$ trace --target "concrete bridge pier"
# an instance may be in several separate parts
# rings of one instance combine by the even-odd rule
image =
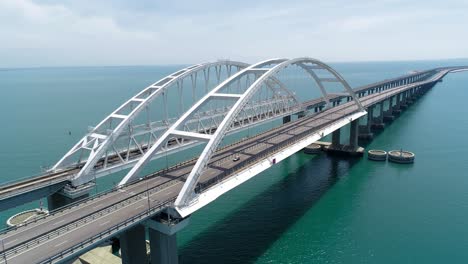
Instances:
[[[335,147],[335,148],[340,146],[341,144],[340,145],[341,133],[341,129],[338,129],[332,132],[332,146]]]
[[[374,129],[378,129],[376,130],[382,129],[385,127],[384,120],[384,113],[383,106],[384,108],[384,103],[383,101],[378,104],[379,109],[379,113],[378,117],[374,118],[373,117],[373,121],[372,128]]]
[[[53,211],[70,204],[89,197],[90,190],[96,185],[92,182],[76,187],[72,187],[71,185],[67,185],[63,188],[47,197],[48,209],[49,211]]]
[[[86,198],[89,197],[89,194],[85,194],[81,196],[74,198],[74,199],[67,196],[60,192],[57,192],[47,197],[48,209],[49,211],[53,211],[70,204],[75,202]]]
[[[416,98],[420,98],[424,93],[424,88],[422,86],[418,86],[416,90],[415,96]]]
[[[122,264],[127,264],[148,263],[148,258],[146,249],[146,245],[145,236],[146,234],[144,226],[139,224],[127,230],[120,235],[119,238],[121,253]]]
[[[393,96],[389,98],[388,103],[388,108],[384,113],[384,122],[390,122],[394,120],[396,118],[393,115],[393,102],[394,98]]]
[[[160,218],[154,218],[146,221],[146,225],[149,231],[150,249],[150,256],[151,264],[178,264],[177,238],[177,232],[181,230],[187,226],[189,222],[190,218],[171,220],[164,220]]]
[[[419,85],[416,89],[415,96],[414,94],[415,99],[419,99],[423,94],[424,96],[425,91],[424,87],[420,86]]]
[[[397,94],[395,97],[395,104],[392,108],[392,114],[395,116],[399,116],[401,113],[400,105],[401,103],[400,94]]]
[[[407,93],[405,92],[403,92],[399,94],[401,99],[400,104],[400,109],[404,110],[408,107],[406,99]]]
[[[335,130],[332,134],[332,141],[331,145],[325,147],[324,150],[331,154],[343,155],[348,156],[363,156],[364,149],[358,146],[359,126],[359,120],[357,119],[351,121],[350,126],[350,130],[349,143],[344,145],[340,143],[341,137],[341,130],[339,129]]]
[[[358,138],[360,139],[369,140],[373,138],[373,134],[371,131],[372,118],[373,112],[373,108],[371,107],[367,108],[366,123],[365,125],[360,125],[359,128],[359,133]]]
[[[350,122],[350,133],[349,142],[349,146],[354,149],[358,147],[358,143],[359,125],[359,120],[357,119]]]
[[[413,104],[414,102],[413,96],[414,94],[414,88],[407,91],[407,100],[406,100],[408,105]]]

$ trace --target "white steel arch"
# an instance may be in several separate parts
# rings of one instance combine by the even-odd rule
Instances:
[[[364,111],[362,106],[358,99],[349,85],[337,72],[323,62],[310,58],[299,58],[295,59],[273,59],[261,62],[248,67],[227,79],[212,90],[195,104],[161,136],[158,140],[145,155],[138,162],[129,172],[119,184],[122,185],[134,178],[149,161],[154,153],[160,149],[171,136],[186,134],[194,139],[208,142],[188,177],[175,203],[175,207],[181,207],[187,204],[190,197],[201,174],[206,167],[208,163],[234,119],[241,110],[247,103],[250,98],[268,79],[273,77],[276,73],[290,65],[295,64],[303,68],[308,67],[306,70],[309,74],[314,68],[329,71],[335,78],[320,79],[314,73],[313,78],[319,83],[326,81],[341,83],[345,89],[354,100],[360,110]],[[221,96],[234,98],[235,103],[219,125],[215,132],[211,135],[189,132],[189,133],[178,130],[193,113],[202,106],[206,104],[209,100]],[[243,94],[233,94],[219,93],[220,90],[237,80],[243,75],[248,74],[254,72],[260,75],[253,84],[251,84]],[[326,96],[323,85],[319,85],[323,95]],[[276,65],[271,68],[267,68],[271,65]],[[308,63],[312,66],[304,65]]]
[[[78,173],[73,177],[73,185],[79,185],[90,181],[90,172],[98,161],[104,154],[112,143],[119,138],[125,129],[138,115],[142,111],[153,101],[160,96],[164,94],[168,87],[178,84],[186,77],[192,77],[192,83],[194,82],[193,78],[198,72],[203,72],[205,79],[205,89],[207,89],[209,73],[205,70],[215,66],[217,80],[220,81],[221,66],[226,66],[229,76],[233,66],[239,70],[248,66],[248,64],[241,62],[226,60],[219,60],[221,61],[211,62],[193,65],[173,73],[163,78],[147,87],[124,103],[108,116],[104,119],[85,136],[74,146],[53,166],[51,170],[57,170],[63,168],[69,158],[79,151],[86,150],[90,151],[89,156],[85,163]],[[105,133],[99,132],[105,129],[106,124],[114,122],[119,124],[109,132]],[[130,113],[124,115],[119,113],[121,110],[130,107]]]

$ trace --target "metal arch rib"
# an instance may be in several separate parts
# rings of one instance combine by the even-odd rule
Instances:
[[[128,124],[148,105],[158,97],[169,87],[180,80],[195,73],[217,65],[224,66],[222,65],[236,66],[240,68],[244,68],[248,66],[248,64],[241,62],[224,60],[226,61],[220,61],[197,64],[177,71],[161,79],[147,87],[125,102],[113,112],[99,123],[95,128],[84,137],[68,152],[55,164],[52,170],[56,170],[60,168],[67,159],[82,148],[89,144],[89,138],[96,141],[85,164],[73,179],[74,184],[78,185],[86,182],[90,179],[85,179],[97,162],[103,155],[107,149],[120,135]],[[124,119],[113,129],[109,135],[100,135],[105,138],[100,138],[101,142],[98,141],[98,138],[93,138],[92,135],[97,134],[97,131],[110,119],[118,116],[118,112],[132,102],[137,103],[134,109],[128,115],[120,117]],[[152,89],[155,90],[149,96],[143,99],[137,97]],[[156,85],[158,88],[154,89]],[[163,83],[160,85],[157,83]]]
[[[261,66],[271,62],[270,64],[276,62],[280,60],[284,61],[287,59],[274,59],[272,60],[264,61],[248,67],[243,70],[236,73],[226,80],[225,80],[215,88],[208,93],[201,99],[196,103],[187,111],[165,132],[138,161],[120,182],[119,185],[123,185],[130,181],[137,176],[137,175],[150,160],[155,153],[160,150],[169,139],[173,133],[177,128],[193,114],[198,108],[206,103],[208,99],[216,93],[223,87],[227,85],[236,80],[248,69]]]
[[[361,111],[365,111],[359,99],[356,95],[354,91],[343,77],[336,71],[331,67],[324,63],[318,60],[314,59],[310,59],[309,61],[322,67],[332,74],[344,87],[345,89],[353,99],[353,100]]]
[[[226,86],[235,81],[245,73],[253,69],[259,69],[266,65],[278,64],[272,68],[265,70],[260,76],[241,96],[232,107],[208,142],[189,175],[176,201],[175,205],[178,207],[184,206],[187,202],[202,172],[205,168],[211,157],[229,128],[230,124],[252,96],[264,82],[267,82],[275,73],[289,65],[299,63],[305,63],[310,62],[321,65],[336,77],[355,100],[358,107],[362,110],[360,103],[345,80],[335,71],[334,71],[327,65],[317,60],[309,58],[300,58],[292,60],[282,59],[274,59],[261,62],[246,68],[231,77],[220,84],[195,104],[165,132],[143,157],[138,162],[128,173],[119,184],[121,185],[126,183],[136,176],[151,158],[152,155],[162,148],[174,131],[190,117],[198,108],[206,103],[210,97]]]
[[[311,62],[321,66],[332,74],[338,79],[353,98],[358,107],[361,111],[365,111],[349,85],[344,79],[344,78],[329,66],[322,62],[311,58],[296,58],[298,59],[285,60],[287,59],[279,60],[275,59],[270,62],[272,63],[279,63],[259,77],[244,93],[241,98],[237,101],[225,117],[212,137],[205,147],[189,175],[184,185],[175,202],[175,207],[182,207],[186,205],[198,180],[214,152],[215,152],[231,123],[248,101],[253,94],[260,88],[262,83],[269,79],[273,75],[279,71],[292,64]],[[224,85],[230,83],[231,79],[237,78],[237,76],[233,76],[217,87],[212,91],[216,91],[223,88]],[[253,65],[238,73],[240,75],[248,71],[252,68],[258,67],[258,65]],[[268,62],[261,62],[260,65],[268,64]]]
[[[323,97],[323,99],[326,103],[326,107],[327,109],[330,105],[330,100],[328,97],[328,95],[324,86],[322,82],[315,72],[311,69],[307,67],[302,63],[298,63],[298,65],[302,68],[314,79],[317,84],[318,85]]]

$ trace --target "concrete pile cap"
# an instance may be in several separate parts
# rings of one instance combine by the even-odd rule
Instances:
[[[385,161],[387,158],[387,152],[383,150],[369,150],[368,153],[368,159],[372,160],[381,161]]]
[[[322,147],[321,145],[313,143],[313,144],[310,145],[304,148],[304,152],[307,154],[316,154],[320,152]]]
[[[7,225],[11,227],[12,226],[20,225],[29,220],[31,220],[42,215],[44,215],[48,214],[48,210],[43,209],[35,208],[37,209],[33,209],[21,212],[14,215],[7,220]]]
[[[411,152],[407,151],[399,150],[393,150],[389,152],[389,161],[395,162],[398,163],[412,163],[414,162],[415,154]]]
[[[389,152],[389,155],[392,156],[396,156],[406,158],[414,158],[415,154],[413,152],[397,150],[393,150]]]

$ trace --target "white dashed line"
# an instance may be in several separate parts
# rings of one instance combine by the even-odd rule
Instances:
[[[58,247],[66,243],[67,242],[69,241],[67,240],[64,241],[60,243],[55,245],[55,247]]]
[[[108,224],[110,221],[111,220],[107,221],[103,223],[100,224],[100,226],[102,226]]]

